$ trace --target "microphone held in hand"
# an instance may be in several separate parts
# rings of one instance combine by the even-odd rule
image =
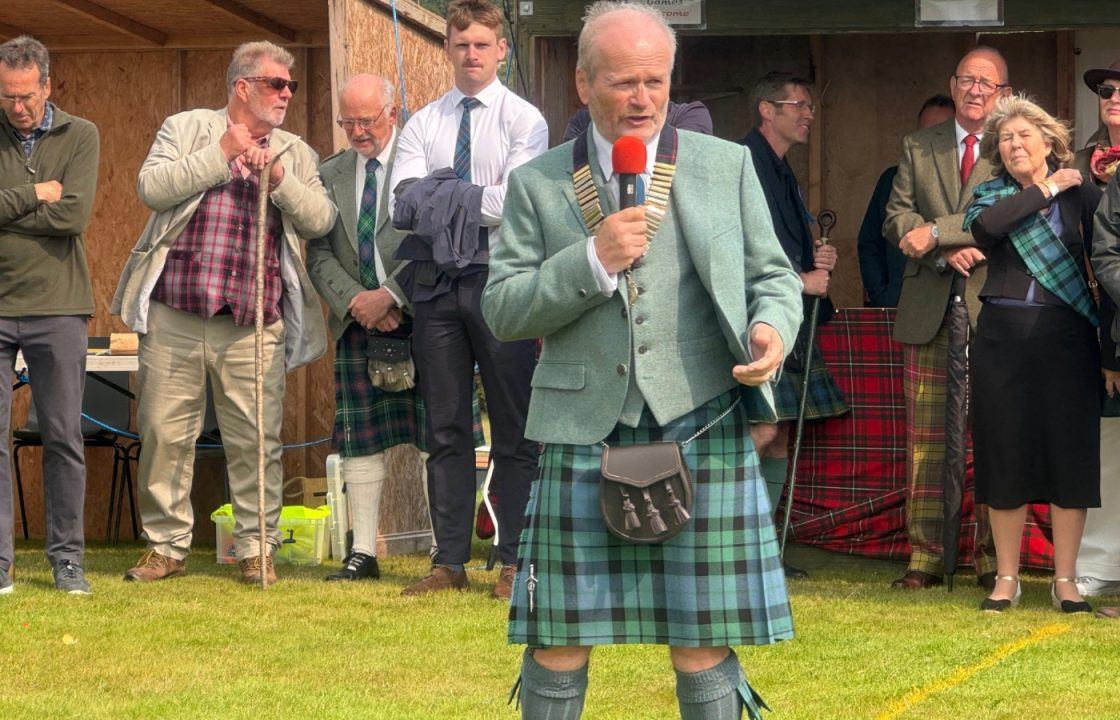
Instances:
[[[612,167],[619,180],[619,210],[635,207],[638,203],[637,192],[637,177],[645,171],[647,162],[647,150],[645,144],[635,136],[622,136],[614,143],[612,151]]]

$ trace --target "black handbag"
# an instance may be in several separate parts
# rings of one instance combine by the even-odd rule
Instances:
[[[397,392],[413,388],[415,384],[415,368],[411,354],[411,337],[396,337],[369,333],[366,346],[367,369],[371,383],[382,391]]]
[[[673,441],[646,444],[610,447],[604,443],[601,460],[600,511],[607,528],[615,536],[634,543],[645,544],[663,542],[678,534],[691,517],[690,511],[693,501],[691,477],[681,455],[681,447]]]

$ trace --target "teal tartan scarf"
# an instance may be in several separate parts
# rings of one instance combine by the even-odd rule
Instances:
[[[1079,266],[1041,213],[1033,213],[1008,234],[1013,246],[1037,281],[1046,289],[1062,300],[1092,323],[1094,327],[1099,326],[1099,318],[1096,305],[1090,294],[1088,286]],[[976,187],[974,191],[975,198],[966,211],[963,230],[967,231],[983,210],[1022,190],[1018,183],[1002,175]]]

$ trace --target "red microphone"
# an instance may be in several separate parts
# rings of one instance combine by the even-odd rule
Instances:
[[[639,138],[632,136],[622,136],[614,143],[612,151],[612,165],[614,173],[619,176],[619,209],[626,209],[637,205],[637,176],[646,171],[647,157],[647,150],[645,145]]]

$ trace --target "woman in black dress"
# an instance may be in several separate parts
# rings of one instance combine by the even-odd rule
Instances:
[[[1018,576],[1021,538],[1029,503],[1050,503],[1053,532],[1055,578],[1051,591],[1054,606],[1065,612],[1089,612],[1074,582],[1076,561],[1088,507],[1100,507],[1099,416],[1101,395],[1096,306],[1089,290],[1086,258],[1091,242],[1094,210],[1101,192],[1075,169],[1057,169],[1071,158],[1069,129],[1022,95],[1001,99],[989,117],[979,152],[996,167],[996,178],[977,187],[965,220],[988,264],[988,276],[980,294],[984,302],[971,352],[976,502],[989,505],[998,565],[996,588],[981,605],[982,610],[1001,611],[1017,602],[1020,592]],[[967,273],[972,263],[966,255],[954,268]]]

